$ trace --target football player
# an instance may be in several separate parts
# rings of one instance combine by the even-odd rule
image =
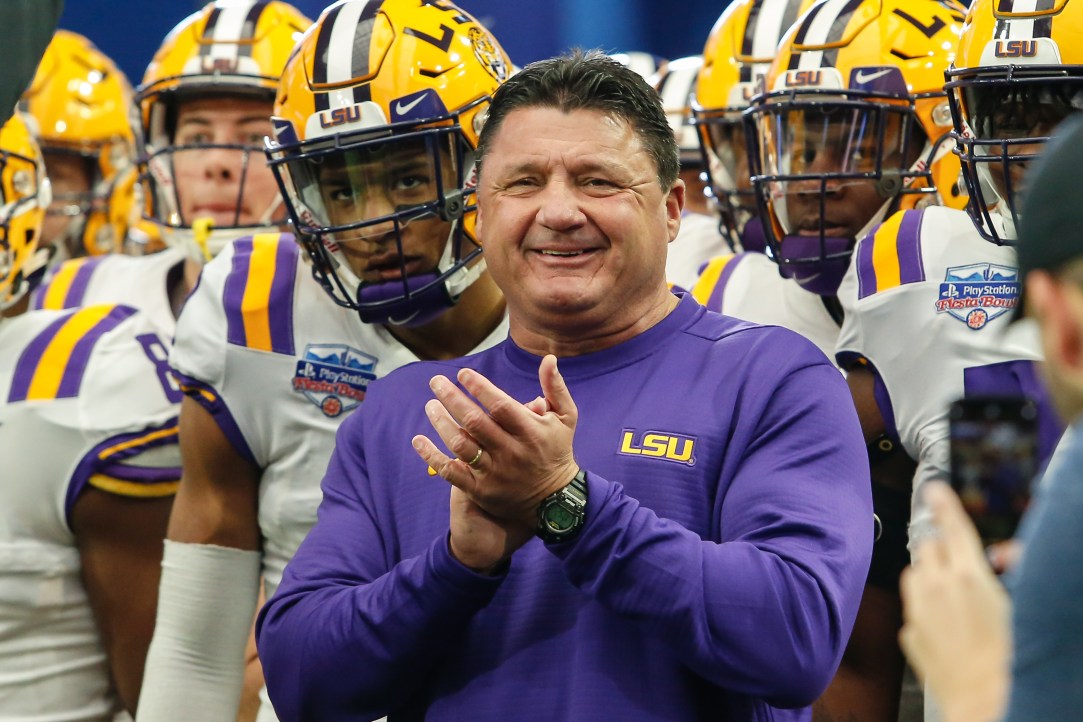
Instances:
[[[20,106],[34,118],[53,191],[53,203],[48,210],[43,230],[42,245],[56,245],[55,263],[71,257],[109,253],[118,250],[125,236],[131,211],[130,196],[116,191],[134,172],[135,145],[130,120],[132,91],[127,79],[112,61],[83,36],[69,31],[58,30],[46,50],[34,79],[20,101]]]
[[[42,157],[20,115],[13,116],[0,131],[0,307],[6,311],[0,318],[0,451],[6,463],[0,511],[0,718],[15,720],[109,720],[123,708],[134,712],[153,625],[163,541],[171,502],[180,477],[176,419],[181,393],[169,376],[163,341],[150,322],[128,306],[102,305],[63,311],[15,312],[40,254],[35,253],[49,196]]]
[[[1020,289],[1013,241],[1025,171],[1059,121],[1083,108],[1083,64],[1072,63],[1083,27],[1083,4],[1077,0],[1055,4],[976,0],[968,11],[957,53],[946,77],[955,137],[970,201],[965,211],[932,207],[894,215],[861,241],[838,295],[846,312],[837,350],[838,362],[847,368],[868,438],[883,436],[898,442],[918,461],[910,542],[931,531],[921,504],[920,485],[931,479],[948,480],[949,462],[947,409],[952,401],[966,395],[1027,395],[1039,403],[1040,456],[1044,459],[1052,449],[1062,429],[1034,372],[1041,351],[1033,325],[1008,323]]]
[[[240,680],[242,652],[256,605],[260,576],[268,597],[275,591],[285,565],[315,521],[322,477],[340,423],[363,402],[369,381],[416,359],[453,358],[499,342],[507,333],[503,298],[486,272],[474,228],[474,150],[490,96],[511,70],[511,63],[489,31],[451,2],[419,3],[408,0],[344,0],[329,6],[298,44],[282,76],[274,111],[274,134],[267,151],[298,235],[260,234],[236,242],[207,265],[179,320],[171,361],[187,391],[181,414],[184,474],[167,541],[157,627],[148,662],[145,692],[156,700],[140,708],[139,720],[233,719]],[[274,719],[266,701],[260,719]]]
[[[117,302],[135,306],[151,316],[171,339],[177,314],[197,278],[201,265],[234,238],[260,232],[276,232],[287,223],[281,198],[262,151],[263,138],[271,132],[270,117],[278,79],[295,42],[311,22],[287,3],[276,0],[216,0],[183,20],[168,34],[149,65],[136,95],[141,118],[139,171],[145,208],[139,210],[160,234],[168,247],[164,252],[140,257],[116,256],[82,259],[62,265],[34,296],[35,308],[71,308],[93,303]]]
[[[755,141],[750,148],[754,190],[767,240],[768,254],[743,253],[711,260],[692,293],[713,310],[756,322],[783,325],[809,338],[832,359],[845,315],[837,294],[857,239],[899,209],[939,203],[961,203],[966,199],[958,190],[959,161],[950,151],[951,120],[942,81],[960,32],[965,8],[954,3],[934,0],[869,2],[822,0],[808,9],[787,33],[765,79],[764,92],[752,100],[745,131]],[[887,440],[876,439],[870,448],[876,512],[881,530],[857,623],[837,677],[816,708],[827,719],[893,720],[897,718],[904,662],[896,640],[899,619],[898,576],[905,561],[905,534],[912,463]]]

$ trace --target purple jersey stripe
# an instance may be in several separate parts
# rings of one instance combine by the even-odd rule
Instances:
[[[85,370],[94,346],[100,338],[136,312],[134,308],[123,306],[116,306],[75,344],[64,371],[57,393],[55,398],[68,398],[77,396]]]
[[[8,399],[9,403],[26,400],[35,372],[46,349],[60,330],[73,314],[67,313],[59,317],[45,328],[23,351],[16,364]]]
[[[896,241],[900,275],[900,283],[905,284],[925,281],[925,276],[921,251],[920,233],[924,216],[923,212],[905,212],[900,226]]]
[[[90,280],[97,267],[107,256],[98,256],[89,259],[78,269],[65,297],[64,302],[64,308],[74,308],[82,306]]]
[[[710,308],[722,309],[722,295],[727,284],[734,272],[737,266],[747,257],[747,253],[741,253],[732,258],[722,270],[715,288],[712,292],[711,303]]]
[[[233,243],[234,253],[232,260],[232,269],[225,282],[223,300],[227,324],[227,341],[232,344],[243,346],[247,346],[247,341],[242,310],[242,303],[249,274],[253,249],[253,238],[244,238]]]
[[[268,302],[268,313],[272,347],[273,352],[291,355],[295,353],[293,326],[292,327],[294,288],[299,252],[298,246],[294,243],[281,240],[277,244],[275,270]]]
[[[65,515],[70,528],[71,512],[75,502],[86,488],[89,480],[94,474],[101,473],[105,467],[115,471],[116,465],[124,459],[133,457],[150,449],[178,443],[177,429],[178,421],[176,416],[159,426],[148,427],[138,431],[114,436],[99,443],[86,454],[76,468],[69,481],[65,502]],[[100,456],[111,447],[132,442],[147,437],[146,443],[131,445],[103,460]]]
[[[98,469],[98,472],[119,480],[140,483],[153,484],[167,482],[174,482],[181,478],[181,467],[159,467],[139,466],[117,463],[108,465]]]
[[[187,395],[198,403],[211,414],[217,424],[239,455],[254,464],[259,465],[244,436],[225,402],[213,387],[194,378],[173,369],[174,375],[179,379],[182,389]]]
[[[858,244],[856,255],[858,282],[858,298],[862,299],[875,293],[877,289],[876,276],[873,260],[874,245],[877,241],[876,233],[879,227],[863,239]]]

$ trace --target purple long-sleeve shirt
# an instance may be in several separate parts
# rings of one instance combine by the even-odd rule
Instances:
[[[867,456],[853,405],[842,376],[810,342],[781,328],[760,327],[708,312],[686,296],[665,320],[628,342],[596,353],[560,359],[560,370],[579,408],[574,454],[588,475],[587,523],[576,540],[548,546],[535,538],[514,554],[507,573],[493,578],[475,574],[451,557],[447,548],[449,484],[430,473],[409,442],[416,433],[433,434],[423,409],[431,376],[473,367],[521,402],[539,396],[538,358],[507,341],[491,350],[451,362],[412,364],[371,385],[363,407],[342,425],[325,479],[318,523],[300,548],[258,621],[259,649],[271,699],[281,720],[364,720],[373,718],[488,721],[805,719],[806,713],[773,708],[807,706],[823,691],[837,667],[855,617],[870,558],[873,530]]]

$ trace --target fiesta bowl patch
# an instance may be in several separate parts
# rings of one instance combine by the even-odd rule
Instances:
[[[987,263],[979,263],[947,269],[945,281],[940,284],[939,298],[936,303],[936,312],[949,314],[973,330],[981,329],[994,319],[1017,307],[1020,290],[1019,275],[1016,268]]]
[[[303,356],[297,363],[292,385],[294,391],[301,393],[328,417],[335,417],[358,406],[364,399],[368,384],[376,378],[375,369],[379,359],[345,345],[337,344],[308,344]]]

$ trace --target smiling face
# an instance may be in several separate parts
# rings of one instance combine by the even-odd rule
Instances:
[[[224,96],[190,100],[179,105],[173,142],[172,161],[182,225],[189,225],[198,218],[212,218],[216,227],[269,225],[268,210],[280,217],[281,211],[276,212],[279,190],[262,151],[263,138],[271,133],[271,101],[240,97]]]
[[[666,245],[678,234],[685,187],[679,180],[668,192],[660,187],[657,167],[629,122],[594,110],[577,110],[566,113],[552,107],[532,107],[513,110],[504,118],[483,161],[478,194],[478,230],[489,271],[506,296],[515,340],[528,333],[561,336],[564,332],[583,339],[608,339],[601,348],[632,336],[659,321],[675,301],[665,282]]]

